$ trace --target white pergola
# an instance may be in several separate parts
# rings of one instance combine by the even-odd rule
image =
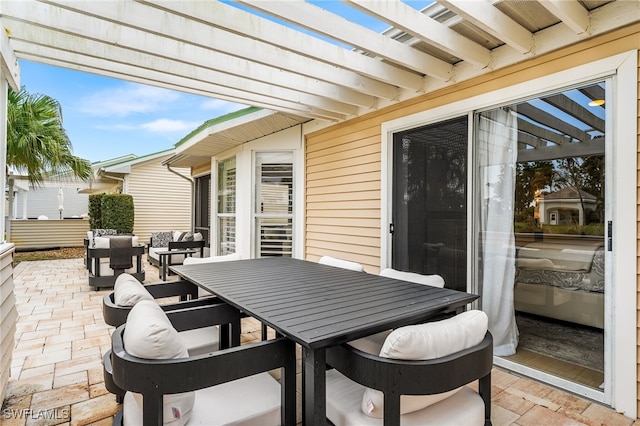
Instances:
[[[345,4],[388,24],[389,30],[378,33],[313,4],[300,0],[277,1],[239,0],[231,4],[217,1],[75,0],[0,0],[0,21],[5,30],[0,35],[0,70],[5,81],[15,89],[19,88],[19,59],[23,59],[264,108],[303,121],[314,119],[329,122],[338,122],[475,77],[640,21],[640,2],[636,0],[438,0],[420,12],[400,0],[345,0]],[[0,106],[0,123],[6,115],[5,99]],[[6,130],[2,125],[0,138],[4,139]]]

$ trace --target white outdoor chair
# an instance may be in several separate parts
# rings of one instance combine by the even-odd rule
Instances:
[[[293,341],[283,338],[234,347],[224,350],[190,357],[185,345],[180,341],[177,331],[157,303],[145,300],[138,303],[132,308],[126,324],[118,327],[112,336],[112,347],[109,353],[112,361],[114,382],[121,388],[127,390],[121,410],[114,419],[113,425],[162,425],[233,424],[292,425],[296,424],[296,384],[295,345]],[[267,372],[274,369],[281,369],[280,383]]]
[[[424,275],[416,273],[401,271],[394,269],[386,268],[381,271],[379,275],[420,284],[429,285],[434,287],[443,288],[445,284],[444,279],[439,275]]]
[[[200,258],[194,257],[188,257],[183,260],[184,265],[192,264],[211,263],[229,261],[240,260],[241,258],[240,253],[234,253],[230,254],[217,256],[202,257]]]
[[[338,267],[355,271],[359,272],[363,272],[365,268],[361,264],[354,262],[336,258],[329,256],[323,256],[319,259],[318,263],[331,266]]]
[[[231,332],[226,324],[221,330],[213,316],[216,312],[226,312],[230,306],[213,297],[197,298],[197,289],[195,285],[186,281],[163,282],[155,284],[143,285],[131,275],[125,273],[118,276],[115,281],[114,290],[103,297],[103,317],[106,324],[116,327],[126,323],[129,314],[135,305],[143,300],[155,301],[159,299],[172,300],[179,297],[179,301],[172,303],[164,303],[159,306],[176,322],[176,327],[180,329],[179,337],[186,346],[190,355],[197,355],[240,344],[240,323],[239,316],[235,323],[231,324]],[[106,354],[103,358],[103,372],[106,389],[115,395],[117,402],[121,402],[125,392],[113,383],[111,360]],[[184,326],[184,319],[196,315],[200,317],[195,321],[191,320],[191,327]]]
[[[407,426],[476,425],[491,425],[491,372],[493,361],[492,335],[487,330],[488,318],[482,311],[472,310],[441,321],[399,328],[388,336],[379,355],[373,355],[356,349],[348,345],[341,345],[327,349],[327,364],[335,368],[326,372],[327,418],[336,426],[402,425]],[[478,381],[478,392],[466,385]]]
[[[434,287],[443,288],[445,284],[444,279],[438,275],[425,275],[414,273],[401,271],[389,268],[386,268],[381,271],[379,275],[387,277],[416,283],[425,285],[429,285]],[[376,355],[379,353],[387,336],[394,330],[386,330],[375,334],[348,342],[348,344],[362,351]]]

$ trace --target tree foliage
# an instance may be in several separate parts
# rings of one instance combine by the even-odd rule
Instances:
[[[90,180],[92,176],[92,169],[89,161],[73,155],[71,142],[63,126],[62,111],[58,101],[48,96],[39,94],[29,94],[23,86],[18,93],[9,88],[8,95],[7,126],[7,151],[6,164],[28,175],[30,184],[37,186],[43,184],[45,177],[71,174],[84,181]]]

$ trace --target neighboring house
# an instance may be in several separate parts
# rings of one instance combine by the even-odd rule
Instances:
[[[149,241],[152,232],[173,230],[180,231],[192,230],[192,215],[191,211],[193,185],[189,169],[163,165],[163,161],[171,157],[175,153],[172,149],[142,156],[127,156],[93,164],[96,178],[92,184],[81,191],[88,193],[120,193],[132,195],[134,203],[134,233],[143,241]]]
[[[584,191],[581,191],[573,187],[567,187],[558,191],[541,195],[539,203],[540,214],[539,218],[541,224],[560,225],[583,225],[586,223],[585,219],[589,213],[595,211],[597,203],[597,197]]]
[[[210,121],[176,145],[176,154],[165,163],[191,169],[196,182],[196,226],[211,229],[211,253],[222,254],[235,250],[244,256],[291,255],[314,261],[326,253],[364,264],[367,272],[374,273],[385,267],[445,275],[447,286],[482,294],[481,308],[490,313],[497,348],[496,364],[602,402],[635,419],[638,407],[637,308],[637,275],[637,192],[638,116],[637,104],[639,26],[635,24],[460,83],[337,124],[297,119],[288,115],[251,108]],[[586,304],[579,316],[603,315],[605,345],[598,350],[605,360],[598,384],[589,385],[507,356],[514,347],[514,242],[501,239],[513,232],[513,213],[507,207],[514,188],[508,185],[515,162],[551,161],[567,157],[605,156],[607,234],[588,240],[575,237],[573,241],[544,239],[560,248],[544,248],[551,259],[527,259],[528,265],[557,262],[553,253],[597,253],[605,267],[600,271],[603,289],[592,312]],[[543,102],[572,112],[571,121],[560,113],[546,114],[536,106]],[[534,235],[515,235],[515,246],[533,248]],[[574,131],[570,145],[555,136]],[[606,98],[606,106],[587,106],[586,102]],[[587,257],[580,267],[589,268],[596,262]],[[502,316],[493,306],[505,307]],[[537,295],[524,296],[529,303]]]
[[[80,192],[86,183],[73,180],[47,180],[37,187],[30,186],[26,176],[19,176],[11,175],[8,188],[13,188],[13,202],[11,206],[11,214],[5,214],[11,219],[36,219],[43,216],[49,219],[58,219],[81,218],[87,215],[88,207],[88,196]],[[61,201],[60,196],[61,190],[63,195]]]
[[[42,223],[30,225],[25,219],[88,219],[88,195],[102,193],[120,193],[133,195],[134,204],[134,233],[144,242],[149,241],[152,231],[192,230],[191,210],[193,185],[188,169],[175,168],[161,164],[174,153],[174,149],[142,156],[129,155],[91,164],[94,170],[94,179],[88,183],[70,179],[45,181],[41,187],[34,188],[29,186],[26,177],[11,177],[9,188],[13,188],[14,201],[7,206],[12,211],[7,228],[9,240],[15,243],[18,250],[68,246],[82,246],[85,233],[88,223],[72,223],[65,221],[56,225],[50,225],[60,229],[60,233],[52,233],[52,238],[44,238],[45,233],[41,228],[48,226]],[[60,212],[59,191],[63,193],[62,204],[63,210]]]

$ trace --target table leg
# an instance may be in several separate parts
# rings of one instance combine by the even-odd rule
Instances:
[[[168,265],[169,262],[170,256],[169,259],[164,259],[164,261],[162,263],[162,280],[165,281],[166,281]]]
[[[306,426],[326,424],[326,381],[325,377],[326,363],[326,353],[324,349],[312,349],[302,346],[302,378],[303,382],[302,403],[302,411],[303,424]]]

